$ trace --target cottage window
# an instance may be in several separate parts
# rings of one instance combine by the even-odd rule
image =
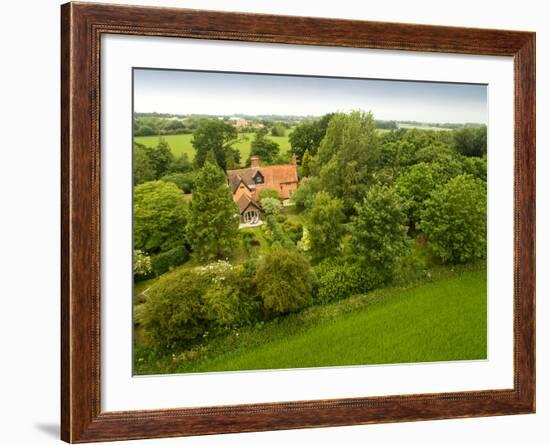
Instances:
[[[254,178],[255,183],[258,184],[262,184],[264,183],[264,179],[262,175],[259,172]]]
[[[256,223],[258,220],[258,216],[259,218],[258,212],[255,210],[249,210],[244,213],[243,218],[245,223]]]

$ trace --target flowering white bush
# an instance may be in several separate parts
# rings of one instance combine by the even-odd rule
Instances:
[[[234,266],[230,264],[227,260],[220,260],[208,264],[204,266],[197,267],[196,270],[199,274],[199,275],[209,277],[212,283],[217,284],[226,280],[227,276],[233,271]]]
[[[133,271],[135,276],[143,276],[147,275],[152,272],[152,267],[151,258],[140,250],[134,250],[133,259],[134,263],[133,264]]]
[[[303,227],[303,232],[301,240],[297,242],[297,247],[299,251],[308,252],[311,248],[311,244],[309,234],[307,227]]]

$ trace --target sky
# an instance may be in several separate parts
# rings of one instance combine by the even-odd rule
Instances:
[[[487,85],[364,79],[274,75],[147,69],[134,69],[134,111],[180,114],[204,114],[226,116],[238,114],[257,115],[284,115],[317,116],[336,111],[347,112],[354,110],[371,111],[377,120],[415,121],[431,123],[487,123]]]

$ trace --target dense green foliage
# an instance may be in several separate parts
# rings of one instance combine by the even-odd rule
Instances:
[[[344,228],[343,223],[345,218],[342,201],[325,192],[321,192],[315,195],[312,207],[308,212],[307,219],[311,252],[315,260],[319,260],[324,258],[338,255],[340,248],[341,239],[344,233]]]
[[[315,268],[315,272],[318,281],[317,300],[323,303],[343,299],[355,294],[364,293],[372,287],[372,275],[363,263],[352,257],[347,258],[343,257],[330,257],[318,264]]]
[[[204,333],[207,329],[206,316],[202,302],[202,296],[206,287],[206,280],[197,272],[190,270],[184,270],[161,278],[148,292],[141,315],[140,320],[148,340],[163,349],[172,348],[178,345],[184,346]]]
[[[247,263],[235,266],[225,262],[219,262],[201,268],[201,273],[207,277],[209,284],[203,295],[204,308],[207,319],[217,327],[231,327],[247,325],[261,318],[261,304],[257,295],[255,277],[255,263]]]
[[[359,261],[371,270],[376,271],[376,281],[384,282],[391,278],[395,267],[400,257],[404,256],[408,250],[405,207],[394,189],[383,186],[375,185],[370,188],[362,203],[356,206],[356,215],[352,219],[353,227],[350,240],[351,248],[357,259]]]
[[[463,155],[481,157],[487,153],[487,126],[482,126],[478,128],[465,128],[457,130],[453,133],[454,139],[454,145],[457,152]]]
[[[240,153],[231,146],[237,140],[237,132],[234,127],[220,120],[202,120],[193,134],[192,144],[195,150],[195,164],[199,167],[203,166],[209,152],[213,152],[217,165],[225,170],[233,168],[240,163]]]
[[[306,122],[299,125],[290,133],[289,138],[292,153],[296,154],[297,158],[301,161],[306,149],[312,155],[316,154],[320,144],[324,137],[333,114],[326,114],[321,119],[310,122]]]
[[[186,173],[170,173],[161,177],[160,180],[166,182],[174,183],[181,190],[185,193],[191,193],[193,187],[195,176],[195,172],[190,172]]]
[[[299,210],[305,210],[309,209],[313,206],[313,202],[316,194],[321,190],[321,185],[319,179],[316,177],[310,177],[302,179],[300,186],[296,192],[294,192],[291,198],[294,203]]]
[[[282,206],[280,200],[277,198],[267,197],[260,200],[260,204],[262,208],[263,211],[268,215],[277,215],[281,210]]]
[[[222,170],[212,162],[206,162],[202,168],[197,172],[194,185],[193,198],[190,204],[190,215],[187,230],[189,234],[189,241],[192,246],[194,255],[201,261],[207,261],[226,258],[231,255],[238,241],[239,214],[230,190],[227,186],[226,178]]]
[[[167,272],[173,268],[182,264],[189,259],[189,252],[186,247],[182,245],[174,248],[165,252],[155,255],[151,257],[151,271],[154,276],[159,276]]]
[[[297,252],[279,248],[274,248],[259,259],[256,274],[256,280],[260,297],[266,310],[278,314],[283,314],[297,311],[311,303],[312,276],[310,267],[307,258]]]
[[[159,181],[142,183],[134,188],[134,248],[152,254],[182,246],[186,241],[185,228],[190,215],[182,192],[175,184]]]
[[[259,157],[264,164],[270,164],[276,159],[279,154],[280,149],[278,144],[272,140],[271,140],[266,137],[268,131],[264,129],[259,129],[256,133],[254,138],[251,143],[250,157],[255,156]],[[247,165],[250,165],[250,159],[247,161]]]
[[[434,167],[430,164],[422,162],[411,166],[404,174],[400,176],[396,183],[396,188],[397,192],[406,205],[409,221],[412,228],[420,221],[420,212],[423,206],[423,203],[427,200],[437,184],[434,171]]]
[[[346,214],[352,214],[355,204],[360,200],[366,191],[368,182],[372,174],[370,165],[376,162],[379,152],[379,141],[373,116],[369,113],[353,112],[349,114],[337,113],[330,120],[325,137],[322,141],[318,151],[319,177],[322,190],[334,195],[342,200]]]
[[[486,257],[487,212],[486,184],[468,175],[461,175],[452,179],[446,184],[436,189],[425,203],[418,228],[428,237],[428,246],[434,253],[444,261],[455,262],[465,262]]]

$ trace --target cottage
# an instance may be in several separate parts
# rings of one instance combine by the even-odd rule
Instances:
[[[288,201],[297,188],[299,183],[295,155],[293,155],[291,164],[265,166],[261,166],[261,159],[255,156],[251,157],[251,166],[248,168],[227,171],[228,178],[233,195],[233,199],[239,208],[242,223],[251,224],[258,223],[261,219],[262,214],[261,207],[259,203],[259,191],[263,189],[271,189],[277,192],[280,200],[284,203]]]

